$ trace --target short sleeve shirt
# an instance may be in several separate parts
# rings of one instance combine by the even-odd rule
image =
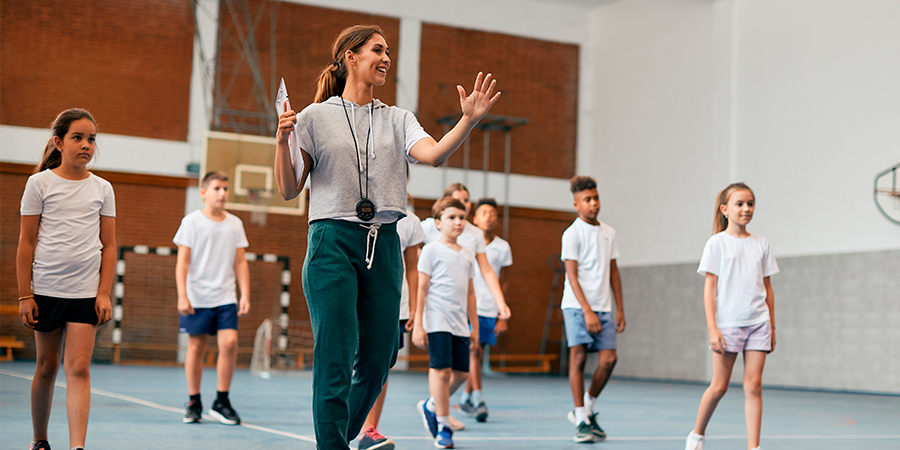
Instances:
[[[191,248],[191,255],[186,288],[189,301],[194,308],[211,308],[237,302],[236,287],[236,277],[234,269],[237,248],[247,248],[248,243],[241,219],[227,212],[224,220],[217,222],[204,215],[201,210],[197,210],[184,217],[173,241],[176,245]]]
[[[508,242],[496,236],[490,243],[486,245],[486,256],[489,263],[496,276],[499,280],[501,268],[511,266],[513,262],[511,248]],[[499,312],[496,302],[486,284],[482,274],[479,270],[475,270],[474,286],[476,295],[478,315],[485,317],[497,317]]]
[[[753,326],[769,320],[769,311],[766,301],[767,294],[763,278],[779,273],[779,268],[767,240],[760,236],[752,234],[745,238],[738,238],[723,232],[712,235],[705,245],[697,272],[702,275],[709,273],[717,276],[716,309],[717,327],[724,328]]]
[[[456,336],[466,337],[470,335],[469,330],[467,309],[469,281],[474,277],[475,265],[474,255],[470,249],[463,247],[457,252],[439,241],[424,245],[418,261],[418,271],[430,277],[423,317],[423,325],[426,332],[448,332]]]
[[[610,279],[611,261],[619,258],[619,251],[616,239],[616,232],[612,227],[604,223],[597,225],[592,225],[578,218],[563,234],[562,243],[561,260],[572,260],[578,262],[578,281],[592,310],[598,312],[610,312],[612,308],[612,297]],[[565,309],[581,309],[567,274],[561,307]]]
[[[463,233],[457,239],[457,243],[462,246],[471,249],[475,254],[486,253],[486,247],[484,235],[481,229],[467,221]],[[425,234],[425,244],[438,241],[441,236],[441,232],[437,227],[434,218],[427,218],[420,223]]]
[[[397,222],[397,229],[400,240],[401,254],[408,248],[422,244],[425,238],[424,233],[421,228],[418,218],[410,212],[409,214]],[[401,284],[402,284],[400,308],[400,320],[405,320],[409,319],[409,287],[406,278],[407,269],[405,265],[405,257],[404,260],[404,277]]]
[[[99,286],[101,261],[100,216],[115,217],[116,213],[114,190],[109,182],[93,174],[82,180],[67,180],[49,170],[45,170],[29,177],[21,201],[21,216],[41,215],[32,268],[32,293],[61,298],[92,298],[97,296]]]

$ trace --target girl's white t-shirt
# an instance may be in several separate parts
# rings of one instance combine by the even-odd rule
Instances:
[[[241,219],[227,212],[224,220],[217,222],[204,215],[201,210],[195,210],[184,217],[173,241],[177,245],[191,248],[191,254],[186,283],[187,297],[193,308],[211,308],[237,302],[235,266],[236,252],[238,248],[245,248],[249,246]]]
[[[448,332],[456,336],[466,337],[470,336],[467,310],[469,282],[474,275],[476,265],[474,255],[470,249],[463,247],[457,252],[439,241],[424,245],[418,261],[418,271],[430,277],[422,323],[426,332]]]
[[[745,238],[738,238],[723,232],[712,235],[705,245],[697,272],[702,275],[709,273],[717,276],[716,309],[716,320],[718,328],[746,327],[769,321],[769,311],[766,302],[766,290],[763,278],[779,273],[779,268],[766,238],[752,234]]]
[[[513,262],[512,257],[511,248],[508,242],[501,238],[495,237],[490,244],[486,244],[486,257],[493,271],[499,279],[501,269],[505,267],[511,266]],[[481,271],[475,270],[474,286],[476,295],[478,316],[496,318],[499,312],[496,302],[486,284]]]
[[[598,225],[592,225],[578,218],[573,223],[563,234],[561,260],[572,260],[578,263],[578,281],[587,300],[593,311],[598,312],[612,312],[612,299],[610,279],[611,261],[619,258],[619,251],[616,239],[616,232],[612,227],[602,222]],[[562,309],[582,309],[575,295],[567,274],[565,281],[563,297],[561,305]]]
[[[22,216],[41,215],[32,269],[32,290],[34,294],[63,298],[96,298],[99,285],[101,259],[100,216],[116,217],[114,190],[109,182],[93,174],[82,180],[67,180],[49,170],[45,170],[29,177],[22,197],[20,212]]]
[[[457,243],[463,247],[471,249],[475,254],[486,253],[486,247],[484,235],[481,229],[467,221],[463,233],[457,239]],[[441,232],[437,227],[434,218],[427,218],[421,222],[421,226],[425,234],[425,243],[428,244],[434,242],[439,241],[441,237]]]
[[[420,225],[419,219],[410,211],[406,216],[397,222],[397,231],[400,239],[401,254],[408,248],[418,245],[424,242],[425,237]],[[400,320],[409,320],[409,288],[406,277],[407,271],[404,257],[403,261],[404,275],[403,273],[400,307]]]

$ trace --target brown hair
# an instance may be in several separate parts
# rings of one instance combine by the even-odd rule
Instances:
[[[586,176],[576,176],[570,179],[570,190],[573,195],[577,193],[585,190],[596,189],[597,185],[596,181],[592,177]]]
[[[73,122],[83,119],[89,119],[96,126],[96,122],[88,111],[80,108],[73,108],[62,111],[51,124],[52,135],[45,147],[40,162],[35,168],[34,174],[49,169],[53,169],[59,167],[62,159],[60,150],[56,146],[54,142],[54,137],[58,137],[63,141]]]
[[[210,182],[215,180],[224,181],[229,181],[228,177],[224,172],[220,171],[210,171],[204,176],[201,182],[201,188],[207,188]]]
[[[335,95],[341,95],[346,84],[347,70],[344,58],[347,50],[358,53],[360,49],[373,35],[378,34],[384,36],[382,29],[376,25],[357,25],[345,29],[339,34],[333,43],[331,53],[334,60],[322,69],[317,79],[317,91],[313,102],[320,103]]]
[[[743,182],[738,182],[729,185],[718,194],[715,212],[713,234],[716,234],[725,230],[728,225],[728,220],[721,211],[721,205],[727,205],[728,202],[732,193],[739,190],[748,190],[755,199],[752,189]]]
[[[447,187],[443,193],[444,197],[450,197],[454,193],[458,191],[464,191],[469,193],[467,188],[464,184],[456,182],[452,184]]]
[[[448,196],[440,199],[436,201],[432,208],[432,212],[435,220],[440,220],[441,215],[446,209],[451,208],[456,208],[465,211],[465,207],[463,203],[457,199]]]

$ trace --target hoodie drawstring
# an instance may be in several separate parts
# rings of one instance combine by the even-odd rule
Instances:
[[[367,264],[367,269],[371,269],[374,261],[376,242],[377,244],[378,231],[381,225],[380,223],[375,223],[370,225],[360,224],[361,227],[368,229],[366,247],[365,261]],[[371,254],[370,251],[370,239],[371,241]]]

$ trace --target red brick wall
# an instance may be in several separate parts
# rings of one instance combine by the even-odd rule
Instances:
[[[0,85],[0,124],[44,128],[65,108],[82,107],[92,112],[102,132],[171,140],[186,140],[194,26],[192,2],[177,0],[48,0],[38,1],[0,0],[0,57],[3,63]]]
[[[422,31],[418,117],[425,130],[437,138],[443,135],[443,127],[435,123],[437,119],[460,112],[457,84],[471,92],[478,71],[492,72],[503,94],[490,113],[530,118],[529,124],[512,132],[512,160],[511,169],[513,173],[568,179],[575,175],[577,101],[579,46],[424,23]],[[502,133],[492,132],[490,138],[490,170],[503,172],[504,168],[504,145]],[[483,133],[475,130],[471,136],[470,168],[482,170]],[[451,167],[463,167],[463,152],[461,148],[449,160]]]
[[[332,42],[343,29],[356,24],[375,24],[382,28],[391,51],[392,69],[384,86],[375,88],[375,97],[390,105],[395,104],[396,77],[390,74],[396,73],[400,19],[289,3],[265,2],[267,6],[263,10],[263,19],[259,22],[255,36],[262,76],[271,99],[266,104],[274,102],[275,93],[271,91],[271,43],[270,8],[274,5],[277,12],[276,35],[276,82],[283,77],[292,99],[292,107],[298,111],[313,101],[316,90],[316,79],[321,69],[332,62],[331,49]],[[247,62],[239,62],[242,54],[227,42],[220,47],[222,74],[221,84],[215,88],[223,93],[228,83],[232,83],[226,104],[231,108],[258,111],[262,110],[254,103],[253,88],[253,77]],[[220,20],[229,36],[236,40],[237,32],[233,24],[231,13],[223,1],[220,12]],[[260,10],[260,0],[250,0],[251,15],[255,17]],[[241,24],[241,33],[247,35],[244,14],[239,11],[236,16]],[[225,97],[216,95],[216,107],[226,107]],[[236,131],[235,127],[223,122],[220,131]],[[259,121],[245,119],[243,123],[259,126]],[[252,134],[266,134],[250,130],[245,132]],[[273,128],[268,135],[275,135]]]

